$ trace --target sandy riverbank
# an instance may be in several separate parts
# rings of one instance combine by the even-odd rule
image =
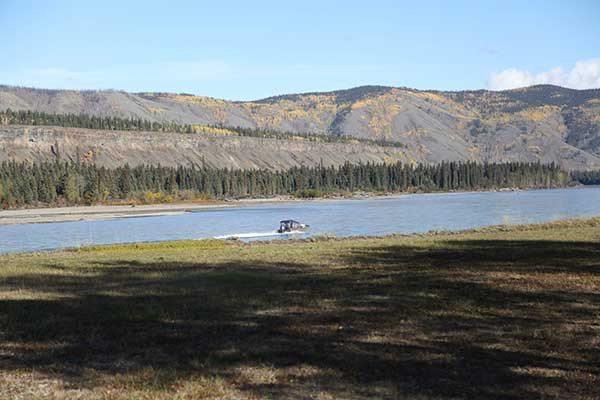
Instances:
[[[249,202],[237,202],[201,203],[163,204],[147,205],[139,205],[135,206],[127,205],[106,205],[84,206],[53,208],[24,209],[0,211],[0,225],[39,223],[85,221],[105,220],[109,219],[122,218],[176,215],[199,210],[229,207],[237,205],[252,204]]]
[[[182,203],[139,205],[103,205],[48,208],[39,208],[6,210],[0,211],[0,225],[85,221],[106,220],[110,219],[175,215],[202,210],[246,206],[269,203],[312,201],[332,201],[348,199],[361,199],[381,197],[398,197],[406,194],[396,194],[387,196],[361,195],[329,198],[307,199],[300,199],[288,196],[281,196],[270,198],[246,199],[197,203]]]

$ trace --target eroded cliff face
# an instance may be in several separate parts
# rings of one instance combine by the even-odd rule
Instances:
[[[262,168],[275,170],[304,165],[340,165],[347,161],[354,163],[380,162],[417,162],[423,160],[415,160],[403,149],[392,147],[383,147],[354,143],[321,143],[304,140],[287,140],[202,134],[179,134],[148,132],[113,131],[72,128],[32,126],[0,126],[0,161],[12,160],[33,162],[53,160],[57,157],[84,162],[92,162],[102,166],[110,167],[127,163],[131,165],[152,164],[160,164],[164,166],[191,165],[241,169]]]
[[[228,101],[193,95],[161,93],[129,93],[117,91],[63,91],[0,87],[0,109],[35,110],[53,113],[82,113],[106,116],[133,117],[156,121],[172,121],[189,124],[234,126],[390,140],[402,142],[407,148],[405,152],[409,160],[435,163],[448,160],[556,162],[568,169],[600,169],[600,90],[574,90],[545,85],[500,92],[482,91],[444,92],[382,87],[363,87],[335,92],[288,95],[247,102]],[[251,157],[250,164],[261,164],[257,153]],[[331,160],[337,160],[336,155],[330,154]],[[263,164],[273,164],[269,158]],[[320,152],[314,145],[311,151]],[[319,142],[316,147],[325,146]]]

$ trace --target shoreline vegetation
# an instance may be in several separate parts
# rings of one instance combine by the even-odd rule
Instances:
[[[291,196],[302,198],[313,198],[359,192],[387,193],[412,192],[444,192],[517,188],[524,189],[564,187],[572,183],[572,177],[555,164],[549,164],[513,162],[508,163],[444,162],[434,165],[395,163],[344,164],[339,166],[303,166],[280,170],[253,169],[245,170],[218,169],[193,165],[186,167],[168,167],[145,165],[132,167],[126,165],[110,169],[80,160],[75,162],[63,160],[58,154],[55,161],[35,163],[9,161],[0,163],[0,207],[5,209],[29,207],[86,205],[119,203],[150,204],[197,201],[204,201]]]
[[[7,398],[150,399],[362,398],[444,400],[463,398],[509,399],[532,398],[573,398],[588,400],[600,398],[600,354],[598,350],[600,303],[600,217],[538,224],[497,226],[463,231],[378,237],[246,243],[209,240],[99,246],[50,252],[3,255],[0,273],[1,345],[0,393]]]

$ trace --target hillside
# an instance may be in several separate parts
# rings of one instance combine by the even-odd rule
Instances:
[[[303,140],[289,140],[231,136],[211,134],[185,134],[150,132],[113,131],[72,128],[37,126],[0,126],[0,162],[9,160],[26,161],[52,161],[58,156],[75,161],[92,162],[100,166],[113,167],[127,162],[132,166],[150,164],[167,166],[190,165],[236,169],[263,169],[278,170],[301,165],[340,165],[347,161],[355,163],[409,162],[414,161],[406,155],[406,150],[394,147],[384,147],[367,145],[358,143],[322,143]]]
[[[556,162],[568,169],[600,169],[600,90],[572,90],[554,86],[544,85],[501,92],[482,91],[445,92],[374,86],[369,86],[333,92],[285,95],[249,102],[229,101],[185,94],[151,93],[128,93],[120,91],[58,91],[0,86],[0,109],[33,110],[55,113],[81,113],[105,116],[133,117],[162,122],[167,121],[189,124],[234,126],[399,141],[406,145],[406,158],[412,161],[437,162],[444,160],[471,160],[495,162],[516,161]],[[1,157],[6,158],[11,149],[9,145]]]

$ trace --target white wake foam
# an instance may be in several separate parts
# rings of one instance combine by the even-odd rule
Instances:
[[[241,233],[237,233],[225,235],[215,236],[214,239],[224,239],[241,238],[239,239],[248,238],[264,237],[275,236],[289,235],[291,234],[302,233],[302,231],[292,231],[288,232],[280,233],[276,231],[271,231],[269,232],[259,232]]]

